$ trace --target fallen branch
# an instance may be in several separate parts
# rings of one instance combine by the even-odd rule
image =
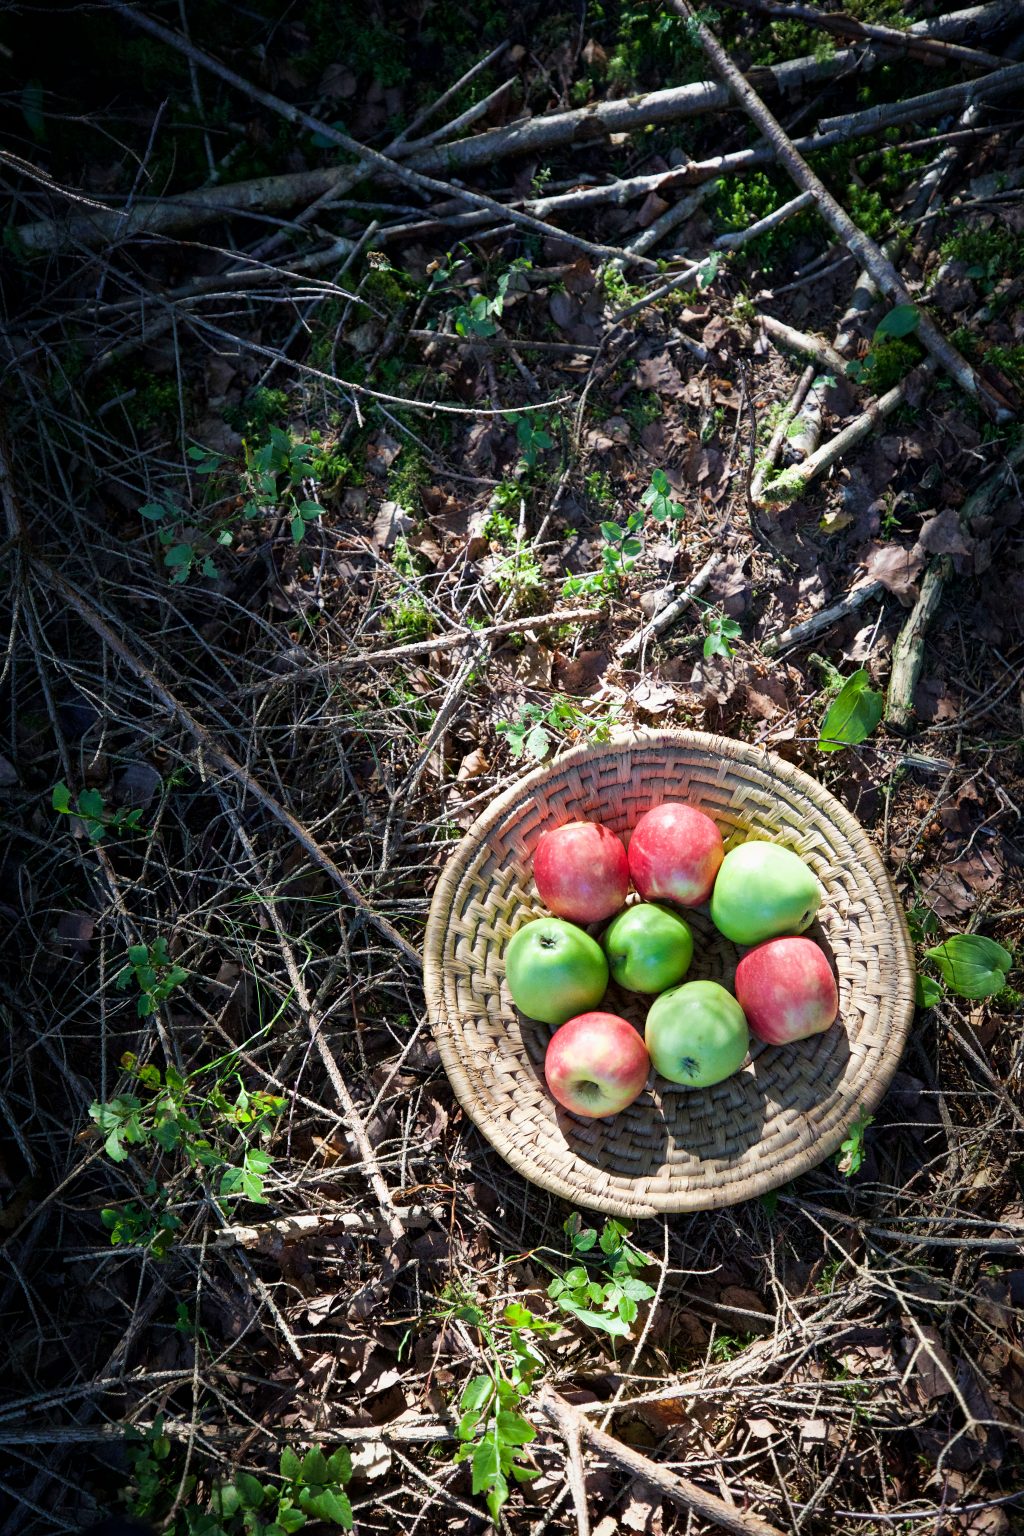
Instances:
[[[750,487],[751,500],[757,505],[761,500],[765,478],[774,468],[778,455],[794,421],[800,412],[817,374],[813,365],[805,369],[782,413],[766,448],[756,464]]]
[[[982,97],[1008,93],[1024,83],[1024,63],[1007,66],[979,79],[951,85],[937,91],[866,109],[860,112],[821,120],[818,125],[821,135],[848,134],[853,120],[869,125],[868,131],[907,121],[915,121],[973,103]]]
[[[916,336],[939,365],[997,421],[1009,421],[1013,414],[1005,400],[996,394],[946,338],[927,312],[917,306],[895,267],[871,238],[864,234],[826,188],[795,147],[791,139],[733,63],[712,32],[694,14],[684,0],[666,0],[671,9],[690,24],[694,34],[715,69],[771,145],[779,162],[799,188],[812,193],[820,214],[871,275],[881,291],[896,304],[915,308],[918,318]],[[1024,79],[1024,65],[1015,67]]]
[[[874,402],[827,443],[800,463],[791,467],[761,489],[761,504],[790,502],[802,494],[812,480],[834,464],[861,441],[904,402],[910,392],[936,372],[936,363],[932,358],[907,374],[896,386]]]
[[[798,330],[770,315],[760,314],[759,319],[766,334],[774,341],[803,356],[812,357],[832,373],[839,376],[845,376],[846,361],[837,350],[822,338]]]
[[[931,61],[959,64],[989,69],[998,68],[1008,62],[1003,57],[960,45],[954,42],[875,24],[866,23],[846,13],[831,14],[803,4],[780,3],[776,0],[723,0],[729,7],[743,12],[762,15],[773,21],[794,20],[838,36],[865,40],[883,45],[885,49]]]
[[[854,589],[837,602],[821,610],[810,618],[774,636],[770,636],[761,642],[761,649],[767,656],[775,656],[787,650],[806,644],[867,603],[882,596],[886,589],[880,581],[873,581]]]
[[[76,246],[88,248],[143,234],[178,234],[211,219],[249,212],[278,212],[326,197],[339,198],[365,177],[367,167],[362,161],[356,165],[333,166],[198,190],[168,199],[138,199],[129,210],[96,203],[92,214],[64,219],[46,218],[11,229],[11,237],[27,255],[44,254]],[[729,91],[713,82],[701,82],[550,114],[418,151],[414,156],[401,134],[380,157],[394,164],[410,154],[409,164],[419,171],[455,174],[509,156],[530,154],[572,144],[585,145],[608,135],[671,122],[729,105]],[[808,57],[761,69],[754,73],[760,87],[775,86],[783,93],[806,81],[827,79],[861,65],[864,53],[841,49],[828,61]],[[996,1],[912,25],[905,35],[955,37],[1008,20],[1013,0]],[[731,169],[742,170],[772,161],[772,151],[758,147],[665,173],[665,179],[708,180]],[[628,247],[640,255],[661,237],[653,232],[660,220]],[[800,148],[824,147],[843,140],[842,134],[796,140]],[[848,137],[876,131],[861,113]],[[139,14],[119,5],[135,21],[146,24]],[[536,202],[555,212],[551,198]],[[922,117],[920,105],[915,105],[914,118]],[[68,189],[52,187],[70,197]],[[474,217],[480,223],[486,210]],[[247,87],[233,76],[240,89]]]
[[[704,590],[714,572],[724,560],[722,552],[715,552],[687,586],[643,627],[623,643],[616,652],[617,659],[623,660],[636,655],[649,640],[660,635],[670,628],[692,600]]]
[[[657,1490],[663,1497],[736,1536],[785,1536],[779,1529],[758,1515],[726,1501],[668,1470],[593,1424],[571,1404],[548,1385],[543,1385],[538,1396],[539,1406],[566,1441],[571,1457],[573,1444],[584,1440],[605,1458]]]
[[[891,672],[885,706],[885,720],[897,729],[906,729],[912,721],[914,692],[922,669],[927,631],[941,603],[946,583],[953,573],[953,561],[947,554],[932,559],[924,575],[918,597],[894,645]],[[960,513],[960,523],[968,533],[974,520],[992,514],[1009,481],[1014,481],[1016,468],[1024,461],[1024,441],[1012,447],[1001,464],[965,500]]]
[[[283,1245],[294,1242],[318,1241],[341,1233],[371,1237],[377,1235],[387,1227],[380,1214],[367,1210],[344,1213],[318,1213],[288,1216],[254,1226],[228,1226],[217,1231],[210,1239],[210,1247],[237,1245],[247,1249],[275,1252]],[[394,1211],[404,1229],[424,1228],[445,1215],[442,1208],[394,1206]]]

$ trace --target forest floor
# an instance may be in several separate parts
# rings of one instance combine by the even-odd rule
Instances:
[[[515,1475],[499,1524],[514,1535],[703,1532],[716,1522],[637,1472],[630,1450],[732,1506],[733,1531],[1000,1536],[1024,1520],[1024,1049],[1018,973],[965,989],[924,952],[962,934],[1019,950],[1024,909],[1024,577],[1019,420],[1024,388],[1024,153],[1019,92],[969,98],[959,87],[1020,58],[1024,14],[1005,3],[943,33],[944,4],[857,0],[848,15],[974,50],[974,58],[837,37],[804,20],[724,6],[706,20],[792,138],[820,133],[822,119],[882,109],[882,128],[808,151],[828,190],[899,268],[905,295],[856,290],[861,264],[808,202],[751,240],[749,228],[797,195],[745,113],[717,97],[663,116],[656,93],[716,78],[694,24],[643,0],[572,6],[337,3],[186,5],[154,8],[169,38],[112,4],[54,14],[22,4],[0,9],[0,170],[9,198],[3,261],[4,755],[0,757],[0,897],[6,962],[0,1000],[9,1051],[0,1088],[0,1310],[7,1347],[0,1415],[0,1536],[79,1530],[113,1509],[180,1536],[325,1530],[478,1533],[490,1526],[481,1424],[459,1420],[501,1380],[522,1386],[500,1429]],[[457,839],[500,790],[570,746],[654,726],[713,731],[772,750],[817,778],[868,828],[904,901],[925,980],[901,1069],[855,1145],[761,1201],[615,1228],[523,1182],[481,1136],[452,1093],[427,1021],[418,959],[431,892]],[[625,1338],[600,1325],[616,1273],[640,1280],[640,1312]],[[923,313],[963,355],[981,396],[930,364]],[[616,1438],[582,1445],[544,1406],[552,1389]],[[551,1283],[583,1264],[596,1325],[559,1306]],[[827,446],[877,398],[887,401],[859,442]],[[344,146],[355,140],[415,169],[404,181]],[[510,125],[579,113],[545,140]],[[941,105],[885,117],[894,102],[941,90]],[[410,124],[486,56],[490,61],[429,116]],[[493,135],[476,160],[449,147]]]

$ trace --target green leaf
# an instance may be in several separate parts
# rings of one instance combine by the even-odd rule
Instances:
[[[840,750],[847,745],[855,745],[865,740],[877,726],[881,718],[884,704],[883,695],[871,688],[869,674],[866,669],[859,669],[846,680],[839,694],[830,707],[823,722],[818,746],[820,751],[831,752]]]
[[[71,800],[69,788],[65,783],[60,782],[53,787],[51,802],[53,810],[63,813],[70,813]]]
[[[236,1515],[242,1507],[242,1497],[238,1487],[230,1483],[224,1483],[214,1489],[211,1494],[210,1503],[211,1512],[223,1519],[229,1519]]]
[[[105,812],[105,803],[103,795],[97,789],[85,789],[79,796],[77,802],[77,811],[82,817],[97,818],[102,817]]]
[[[626,1336],[629,1331],[628,1325],[618,1317],[594,1311],[580,1306],[567,1297],[561,1297],[558,1302],[559,1307],[590,1327],[614,1336]]]
[[[457,1432],[458,1438],[462,1441],[472,1440],[481,1418],[481,1413],[477,1410],[472,1410],[462,1415],[459,1421]]]
[[[322,1492],[303,1501],[303,1508],[322,1519],[350,1531],[353,1523],[351,1505],[346,1494],[327,1487]]]
[[[146,504],[139,508],[140,515],[147,520],[156,521],[163,521],[165,517],[170,516],[170,508],[160,503],[152,502]]]
[[[477,1445],[472,1457],[472,1493],[478,1494],[488,1489],[500,1475],[500,1460],[498,1444],[493,1436],[488,1436]]]
[[[722,253],[714,251],[700,263],[695,274],[696,286],[700,292],[704,292],[714,280],[718,271]]]
[[[276,1522],[283,1531],[289,1536],[293,1533],[302,1529],[307,1524],[307,1518],[304,1512],[292,1506],[284,1505],[279,1507],[276,1518]]]
[[[924,1008],[934,1007],[941,999],[943,992],[941,984],[932,977],[918,975],[916,979],[915,998],[917,1006]]]
[[[184,567],[190,563],[192,558],[192,545],[185,543],[180,543],[169,548],[164,557],[164,564],[169,567]]]
[[[897,306],[886,315],[875,329],[874,337],[887,336],[898,338],[906,336],[917,330],[920,322],[920,311],[910,303]]]
[[[508,1445],[521,1445],[528,1444],[536,1438],[536,1431],[533,1425],[519,1414],[508,1411],[499,1411],[496,1417],[497,1436]]]
[[[976,1000],[994,995],[1002,990],[1013,960],[1011,953],[995,941],[978,935],[956,935],[938,946],[926,951],[926,956],[936,964],[947,986],[958,996]]]
[[[336,1483],[347,1483],[352,1475],[352,1460],[350,1450],[345,1446],[341,1446],[328,1457],[327,1468],[329,1477]]]
[[[319,1447],[314,1447],[304,1456],[301,1467],[301,1474],[304,1482],[322,1484],[329,1480],[329,1473],[325,1456]]]
[[[609,544],[618,545],[624,535],[624,530],[614,523],[609,521],[600,523],[600,530],[605,542]]]
[[[509,1494],[508,1481],[500,1471],[495,1479],[486,1499],[487,1506],[493,1522],[497,1525],[500,1517],[501,1510],[508,1498]]]
[[[460,1400],[460,1411],[466,1413],[483,1408],[493,1391],[493,1381],[489,1375],[481,1374],[471,1379],[465,1387]]]
[[[525,738],[524,745],[527,752],[537,761],[543,761],[550,749],[550,740],[549,733],[542,724],[536,724]]]

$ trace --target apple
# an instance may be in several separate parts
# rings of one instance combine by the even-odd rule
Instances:
[[[639,993],[658,993],[680,982],[686,974],[693,956],[693,938],[689,926],[678,914],[663,906],[649,903],[640,903],[627,908],[615,917],[601,939],[613,979],[622,987]]]
[[[589,1118],[596,1118],[617,1113],[633,1102],[644,1089],[650,1069],[650,1059],[643,1039],[628,1021],[616,1015],[595,1011],[581,1014],[562,1025],[550,1039],[545,1058],[545,1076],[549,1090],[558,1103],[575,1114]]]
[[[681,802],[666,802],[653,808],[640,818],[630,838],[628,853],[630,875],[637,890],[645,900],[667,899],[683,906],[698,906],[708,899],[724,856],[722,836],[715,822],[701,811]]]
[[[822,894],[819,884],[808,866],[791,850],[767,841],[750,840],[735,847],[725,856],[712,893],[710,912],[713,922],[725,937],[742,946],[752,946],[781,935],[803,932],[814,919]]]
[[[541,900],[556,916],[582,924],[601,921],[611,916],[624,905],[629,885],[629,866],[625,848],[619,837],[606,827],[593,822],[579,821],[546,830],[538,840],[533,863],[534,878]]]
[[[556,918],[541,918],[527,923],[514,934],[507,947],[505,957],[507,983],[514,1002],[525,1015],[549,1024],[561,1025],[571,1017],[594,1007],[603,997],[608,985],[608,965],[600,945],[579,927]]]
[[[708,1087],[729,1077],[741,1067],[746,1057],[749,1043],[747,1021],[738,1001],[723,987],[714,981],[693,981],[669,990],[655,1000],[647,1015],[645,1037],[651,1059],[657,1071],[670,1081],[690,1087]]]
[[[770,940],[749,951],[738,964],[735,979],[736,996],[747,1018],[751,1031],[761,1040],[771,1044],[783,1044],[803,1039],[828,1029],[837,1017],[839,1004],[837,984],[827,957],[817,944],[805,937],[791,936]]]

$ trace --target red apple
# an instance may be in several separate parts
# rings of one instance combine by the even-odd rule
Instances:
[[[735,977],[735,994],[747,1018],[751,1030],[760,1040],[773,1044],[783,1044],[803,1039],[828,1029],[837,1017],[839,1004],[836,980],[827,957],[815,942],[805,937],[789,936],[770,940],[749,951],[739,963]]]
[[[540,835],[534,855],[533,870],[538,893],[549,910],[561,918],[581,924],[601,921],[615,914],[624,905],[629,885],[629,866],[625,848],[619,837],[607,828],[593,822],[577,821],[547,830]]]
[[[630,840],[628,855],[629,870],[634,884],[645,901],[669,900],[685,907],[699,906],[708,899],[724,857],[723,839],[715,822],[699,810],[680,802],[665,802],[647,812],[638,822]]]
[[[595,1011],[582,1014],[568,1021],[557,1030],[550,1040],[545,1057],[545,1076],[549,1090],[558,1103],[575,1114],[589,1118],[597,1118],[618,1113],[632,1103],[644,1089],[650,1069],[650,1060],[644,1040],[628,1021],[616,1015]]]

